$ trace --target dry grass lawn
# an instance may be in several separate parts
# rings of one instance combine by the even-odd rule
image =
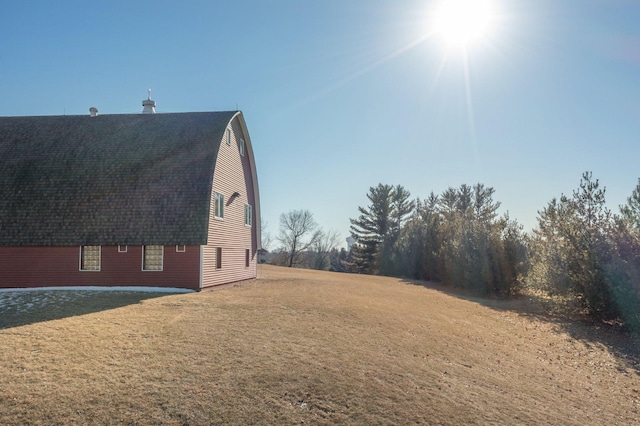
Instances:
[[[223,289],[190,294],[133,296],[127,293],[101,293],[104,306],[94,300],[56,302],[63,315],[52,313],[51,309],[0,311],[0,424],[195,424],[282,425],[299,424],[327,424],[398,425],[421,424],[589,425],[640,424],[640,365],[632,338],[579,324],[568,324],[541,315],[528,300],[505,302],[481,300],[447,292],[437,286],[422,286],[396,279],[260,266],[258,280]]]

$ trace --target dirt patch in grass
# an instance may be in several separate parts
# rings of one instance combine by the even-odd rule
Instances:
[[[512,302],[475,300],[395,279],[261,266],[258,280],[217,291],[156,297],[109,309],[0,329],[0,424],[340,424],[561,424],[566,425],[639,424],[640,381],[637,358],[628,352],[615,351],[605,338],[583,338],[557,323]],[[577,324],[586,337],[591,329]]]

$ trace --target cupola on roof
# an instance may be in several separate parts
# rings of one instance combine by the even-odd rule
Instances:
[[[148,97],[147,99],[142,101],[143,109],[142,113],[145,114],[155,114],[156,112],[155,110],[156,102],[151,99],[151,90],[149,87],[148,92]]]

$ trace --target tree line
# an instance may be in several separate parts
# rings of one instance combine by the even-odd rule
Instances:
[[[356,241],[350,251],[336,249],[340,239],[336,232],[326,232],[317,226],[309,210],[294,211],[281,215],[278,241],[282,244],[272,263],[346,272],[404,277],[438,282],[448,286],[466,289],[479,296],[510,297],[531,289],[553,298],[559,298],[598,321],[619,321],[629,328],[640,331],[640,180],[625,204],[620,206],[618,214],[611,211],[605,205],[605,190],[590,172],[585,172],[573,193],[554,198],[538,212],[537,225],[530,234],[523,231],[523,226],[506,214],[498,214],[501,203],[494,199],[495,190],[480,183],[448,188],[440,194],[431,193],[426,199],[412,199],[410,193],[401,185],[379,184],[368,189],[368,206],[358,207],[358,217],[350,219],[350,234]]]
[[[395,276],[400,276],[440,282],[447,285],[468,289],[477,294],[507,296],[517,293],[523,282],[523,277],[526,267],[526,239],[521,226],[506,215],[499,216],[497,212],[501,204],[493,199],[494,189],[480,184],[472,186],[464,184],[457,188],[449,188],[438,196],[432,192],[426,200],[410,200],[410,193],[400,185],[395,186],[379,184],[375,187],[371,187],[367,196],[371,203],[365,208],[359,207],[360,217],[351,220],[351,233],[357,242],[353,252],[353,266],[359,272]]]
[[[524,233],[522,226],[506,214],[498,215],[500,203],[494,200],[494,189],[481,184],[452,187],[437,195],[432,192],[426,200],[411,200],[409,192],[400,185],[394,186],[381,184],[368,190],[368,207],[359,207],[359,216],[351,221],[351,233],[358,243],[354,246],[352,266],[355,271],[362,273],[402,276],[439,282],[443,284],[467,289],[479,295],[507,297],[521,293],[525,288],[540,291],[552,297],[559,296],[598,321],[620,321],[631,329],[640,330],[640,180],[625,204],[621,205],[616,215],[605,206],[605,191],[591,173],[585,171],[576,190],[569,196],[554,198],[538,213],[537,226],[531,234]]]

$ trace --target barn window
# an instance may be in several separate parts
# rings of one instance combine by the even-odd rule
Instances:
[[[126,253],[128,250],[128,246],[126,245],[118,245],[118,252],[121,253]]]
[[[250,226],[252,225],[252,206],[248,204],[245,204],[245,225]]]
[[[176,252],[185,252],[186,250],[186,246],[184,245],[176,245]]]
[[[164,247],[161,245],[149,245],[147,246],[143,246],[143,271],[163,271],[163,251]]]
[[[241,156],[244,156],[245,147],[245,143],[244,139],[241,138],[239,142],[239,151]]]
[[[218,218],[224,218],[224,195],[216,192],[215,191],[214,198],[215,205],[214,210],[214,216]]]
[[[229,146],[231,146],[231,129],[226,129],[226,144]]]
[[[80,259],[80,271],[100,271],[101,250],[101,246],[81,246]]]
[[[246,249],[245,252],[245,267],[249,267],[250,265],[250,249]]]
[[[222,249],[221,247],[217,247],[216,250],[216,269],[221,269],[222,267]]]

